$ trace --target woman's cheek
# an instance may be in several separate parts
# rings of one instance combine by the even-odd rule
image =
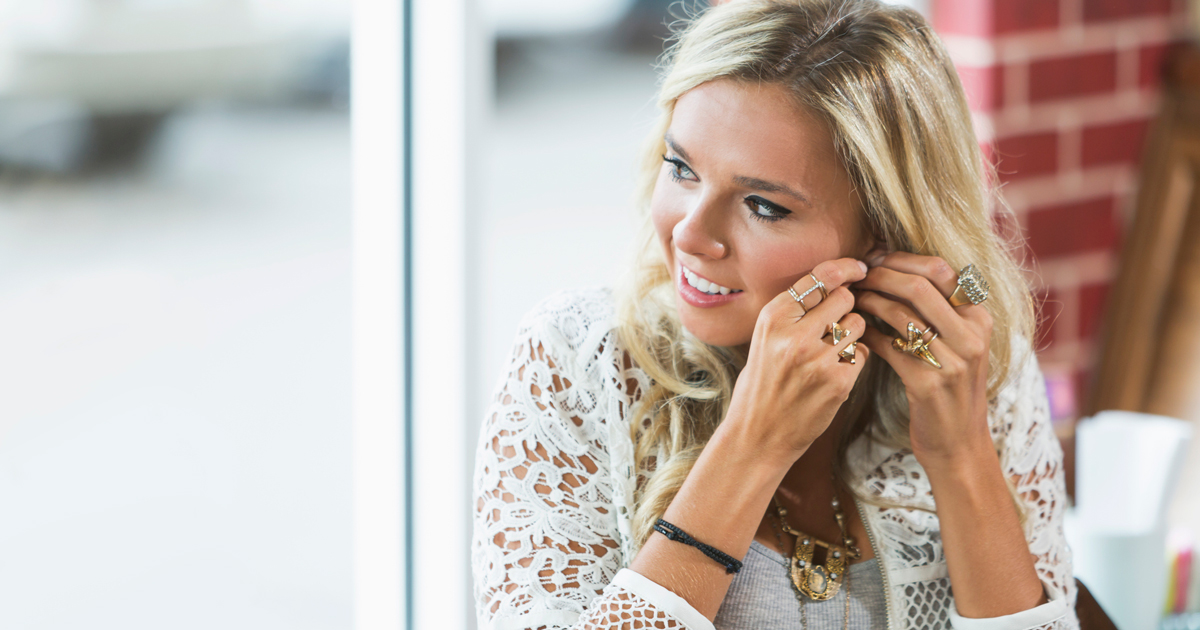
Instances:
[[[672,235],[674,227],[682,219],[682,214],[676,210],[680,200],[668,191],[664,190],[665,186],[660,180],[651,199],[651,219],[659,240],[669,260],[673,259],[671,248]]]
[[[783,246],[764,246],[744,248],[750,256],[748,269],[758,271],[752,281],[760,290],[767,302],[786,290],[809,272],[814,267],[825,259],[817,252],[792,242]]]

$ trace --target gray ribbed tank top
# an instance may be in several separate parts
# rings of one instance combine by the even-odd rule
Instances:
[[[881,575],[877,559],[873,559],[850,565],[843,586],[833,598],[820,602],[810,600],[798,593],[791,581],[786,557],[753,540],[740,570],[736,575],[714,621],[717,630],[798,630],[803,627],[799,597],[804,599],[808,630],[840,630],[844,627],[847,591],[850,598],[849,628],[855,630],[881,628],[886,624],[885,602]]]

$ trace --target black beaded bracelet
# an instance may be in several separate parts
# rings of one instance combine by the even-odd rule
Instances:
[[[655,523],[654,530],[662,534],[672,541],[678,541],[697,548],[706,555],[724,566],[727,574],[738,573],[742,567],[742,562],[723,552],[711,546],[698,541],[678,527],[660,518]]]

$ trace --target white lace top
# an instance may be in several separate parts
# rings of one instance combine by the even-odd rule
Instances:
[[[607,289],[563,291],[544,300],[522,320],[507,372],[501,379],[484,421],[475,459],[472,560],[479,629],[714,629],[711,622],[673,592],[627,568],[633,558],[630,524],[636,477],[628,411],[650,382],[622,349],[616,330],[613,295]],[[883,571],[889,630],[955,627],[961,630],[1078,629],[1074,608],[1076,591],[1062,524],[1066,497],[1061,448],[1051,429],[1043,377],[1031,352],[1028,358],[989,408],[989,421],[1002,466],[1026,502],[1025,536],[1050,602],[1020,613],[991,619],[962,618],[955,611],[936,515],[925,511],[858,505]],[[932,490],[911,450],[892,451],[864,438],[853,443],[849,453],[859,493],[933,509]]]

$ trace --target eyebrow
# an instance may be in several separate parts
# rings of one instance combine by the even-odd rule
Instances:
[[[784,194],[794,198],[809,206],[813,205],[807,196],[785,185],[751,177],[741,176],[735,176],[733,180],[735,184],[755,190],[766,192]],[[664,141],[670,148],[687,162],[692,162],[686,151],[680,146],[668,132],[664,137]]]

